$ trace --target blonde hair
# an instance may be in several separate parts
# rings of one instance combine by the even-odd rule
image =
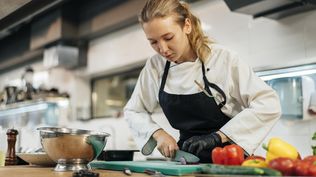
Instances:
[[[188,36],[189,42],[192,48],[195,52],[201,61],[205,62],[211,53],[211,49],[208,45],[213,42],[209,40],[209,39],[203,32],[201,26],[200,20],[190,12],[189,6],[186,2],[181,2],[178,0],[148,0],[142,10],[140,14],[138,19],[141,24],[148,22],[155,18],[160,18],[165,17],[171,15],[176,15],[177,18],[176,21],[181,27],[183,27],[187,18],[191,21],[192,29],[191,33]]]

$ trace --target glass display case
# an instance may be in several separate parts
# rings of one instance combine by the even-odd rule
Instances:
[[[0,142],[5,142],[1,144],[1,149],[5,149],[6,145],[6,130],[12,128],[17,129],[19,133],[17,139],[16,148],[18,152],[25,151],[33,149],[40,147],[39,138],[36,138],[38,133],[36,128],[40,126],[62,126],[68,121],[70,113],[69,99],[61,97],[56,98],[48,98],[37,100],[33,100],[14,103],[0,106]]]
[[[49,98],[35,101],[27,101],[21,102],[5,105],[0,106],[0,124],[2,128],[23,127],[30,125],[34,125],[45,124],[49,126],[57,126],[59,123],[59,117],[62,109],[68,108],[69,100],[65,98]]]

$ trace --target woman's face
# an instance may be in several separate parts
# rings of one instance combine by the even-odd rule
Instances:
[[[187,34],[191,33],[191,24],[189,20],[186,20],[185,24],[183,28],[176,22],[174,16],[169,16],[162,18],[155,18],[152,20],[143,24],[143,29],[146,35],[146,36],[154,50],[171,62],[180,63],[187,60],[192,60],[189,55],[191,50],[188,39]]]

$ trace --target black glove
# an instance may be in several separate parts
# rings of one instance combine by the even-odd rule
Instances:
[[[184,142],[182,146],[182,150],[185,151],[189,152],[196,155],[200,155],[198,154],[203,150],[211,150],[215,148],[215,147],[222,146],[221,138],[220,135],[214,132],[210,134],[198,136],[194,136],[190,138],[185,141]]]

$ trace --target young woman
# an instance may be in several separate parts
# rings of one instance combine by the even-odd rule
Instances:
[[[231,143],[235,143],[241,146],[247,154],[252,154],[260,144],[276,122],[280,116],[280,106],[278,97],[274,91],[255,75],[251,68],[238,58],[236,54],[212,42],[204,35],[198,18],[191,13],[187,4],[176,0],[148,0],[141,12],[139,19],[141,25],[150,44],[157,54],[149,58],[140,75],[133,94],[126,106],[124,113],[137,143],[140,147],[143,154],[147,155],[151,153],[155,147],[166,157],[172,157],[177,149],[181,149],[199,156],[202,162],[211,162],[210,154],[213,148]],[[151,115],[159,104],[172,127],[180,131],[180,138],[178,142],[151,119]]]

